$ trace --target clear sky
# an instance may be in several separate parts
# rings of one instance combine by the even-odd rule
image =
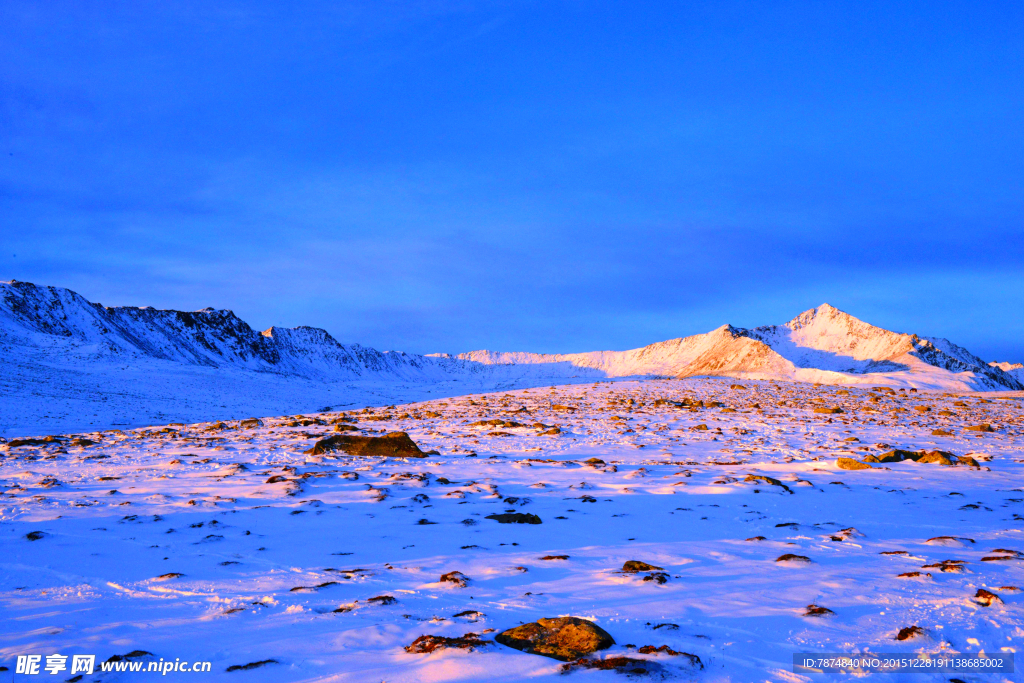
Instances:
[[[124,2],[0,2],[0,277],[71,287],[93,301],[185,309],[230,308],[257,328],[306,324],[325,328],[341,341],[418,352],[490,349],[556,352],[626,348],[732,325],[777,324],[826,301],[872,323],[901,331],[947,337],[988,359],[1024,361],[1024,6],[1018,2],[560,2],[388,2]]]

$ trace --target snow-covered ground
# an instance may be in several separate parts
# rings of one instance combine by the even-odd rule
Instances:
[[[402,649],[422,634],[453,636],[474,632],[487,639],[522,622],[565,615],[590,618],[611,634],[617,645],[596,655],[654,659],[663,669],[652,677],[702,681],[809,681],[817,678],[791,672],[795,652],[898,652],[1015,653],[1024,645],[1024,464],[1021,392],[979,397],[718,379],[605,382],[470,395],[347,413],[365,435],[404,430],[425,450],[440,451],[421,460],[305,454],[343,415],[335,412],[265,419],[262,427],[207,423],[134,430],[78,433],[82,440],[0,448],[0,664],[13,670],[16,654],[96,654],[100,660],[142,649],[145,658],[210,660],[214,670],[201,678],[254,681],[479,681],[563,680],[559,662],[491,643],[478,649],[409,654]],[[893,448],[939,450],[974,458],[980,467],[899,462],[854,471],[837,468],[837,458],[880,454]],[[663,567],[665,583],[619,571],[628,559]],[[509,511],[536,514],[542,524],[502,524],[486,516]],[[947,681],[950,675],[914,673],[876,676],[891,681]],[[964,681],[1020,681],[1020,674],[953,674]],[[637,653],[646,644],[698,655],[703,669],[681,655]],[[615,671],[571,673],[570,679],[617,680]],[[82,680],[136,680],[147,674],[98,674]],[[438,579],[452,570],[469,577],[465,588]],[[909,625],[922,628],[921,636],[898,642],[895,635]],[[980,588],[999,596],[987,607],[974,598]],[[805,616],[811,604],[832,610],[824,616]],[[723,406],[682,407],[684,398]],[[228,667],[268,661],[260,667],[227,672]],[[810,561],[776,561],[787,553]],[[966,430],[986,422],[993,432]]]
[[[88,431],[105,428],[129,428],[178,422],[240,419],[254,414],[267,415],[318,411],[327,407],[341,410],[478,392],[592,381],[593,377],[581,372],[552,376],[541,366],[503,366],[486,373],[461,373],[435,379],[370,376],[328,380],[281,373],[252,371],[243,368],[190,365],[161,359],[139,358],[87,363],[66,362],[58,363],[30,354],[0,360],[0,438]]]

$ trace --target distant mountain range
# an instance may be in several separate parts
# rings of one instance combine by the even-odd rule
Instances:
[[[603,351],[569,354],[479,351],[457,354],[417,355],[339,343],[327,331],[313,327],[277,328],[257,332],[230,311],[209,308],[191,312],[132,307],[105,307],[67,289],[13,281],[0,283],[0,363],[37,364],[50,367],[101,368],[127,360],[133,362],[161,361],[152,370],[174,366],[264,373],[329,382],[371,380],[425,383],[471,378],[480,383],[506,387],[521,381],[533,384],[567,378],[660,377],[720,376],[840,384],[875,384],[961,391],[1024,390],[1024,365],[987,362],[947,340],[893,332],[867,324],[827,304],[804,312],[785,324],[745,329],[726,325],[707,333],[665,341],[629,351]]]

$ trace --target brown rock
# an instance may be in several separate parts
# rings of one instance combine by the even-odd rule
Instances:
[[[903,641],[915,638],[915,637],[924,635],[924,630],[915,625],[900,629],[895,639],[899,641]]]
[[[334,425],[333,431],[338,432],[348,432],[359,431],[359,428],[353,425],[341,423]]]
[[[449,648],[464,649],[472,651],[478,647],[489,645],[490,641],[481,640],[478,634],[468,633],[460,637],[450,637],[431,635],[420,636],[409,645],[404,647],[405,651],[411,653],[430,653],[436,650]]]
[[[974,544],[976,540],[966,537],[942,536],[936,536],[926,540],[925,543],[931,545],[960,546],[966,543]]]
[[[774,478],[762,475],[748,474],[744,480],[746,482],[763,482],[767,484],[780,487],[790,493],[793,493],[789,487],[779,480]]]
[[[948,452],[935,450],[926,453],[918,459],[918,463],[935,464],[939,464],[945,466],[951,466],[955,464],[956,456]]]
[[[990,606],[994,603],[1001,603],[1003,602],[999,596],[985,589],[978,589],[974,597],[976,602],[981,605],[986,607]]]
[[[658,571],[664,568],[639,561],[631,560],[624,563],[622,571],[629,573],[634,573],[650,571]]]
[[[319,455],[340,450],[350,455],[398,457],[409,457],[422,458],[426,456],[405,432],[393,432],[380,437],[361,436],[342,434],[329,437],[320,440],[310,449],[305,452],[308,454]]]
[[[807,563],[812,562],[810,558],[805,556],[787,553],[780,556],[774,562],[803,562]]]
[[[911,451],[900,449],[894,449],[877,456],[877,462],[886,463],[901,462],[908,459],[918,461],[923,455],[919,452]]]
[[[673,656],[681,656],[688,659],[690,665],[698,668],[703,669],[703,664],[699,656],[686,652],[676,651],[668,646],[664,645],[657,647],[650,645],[641,646],[637,651],[641,654],[657,654],[661,653]]]
[[[440,582],[445,583],[453,583],[458,587],[463,588],[467,586],[470,579],[460,572],[458,571],[453,571],[442,575],[440,578]]]
[[[495,640],[499,643],[524,652],[550,657],[562,661],[572,661],[596,651],[606,649],[614,644],[614,639],[605,631],[590,621],[574,617],[562,617],[558,618],[543,618],[538,621],[511,628],[496,636]]]
[[[602,659],[591,659],[583,658],[563,664],[560,672],[564,674],[580,669],[610,670],[629,675],[641,675],[654,673],[661,670],[661,666],[652,661],[623,656],[615,656]]]
[[[841,457],[837,459],[836,464],[838,468],[848,470],[855,470],[874,469],[869,465],[867,464],[848,457]]]
[[[923,565],[922,568],[937,568],[941,571],[947,573],[963,573],[966,571],[964,566],[966,562],[962,560],[944,560],[940,562]]]
[[[834,613],[831,609],[813,604],[807,606],[804,616],[812,616],[816,617],[829,615]]]

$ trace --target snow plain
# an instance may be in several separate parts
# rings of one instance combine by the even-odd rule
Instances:
[[[230,422],[82,433],[44,445],[0,446],[0,664],[11,668],[18,653],[94,653],[100,659],[141,649],[154,658],[213,661],[211,679],[237,681],[479,681],[565,680],[559,662],[492,643],[477,649],[408,654],[403,648],[421,635],[493,634],[539,617],[570,615],[592,619],[613,636],[617,645],[597,656],[625,655],[655,661],[652,679],[710,681],[809,681],[819,678],[791,672],[794,652],[897,652],[1016,653],[1024,646],[1024,426],[1020,392],[969,396],[931,392],[887,392],[783,382],[692,378],[593,383],[471,395],[356,411],[264,418],[260,428]],[[305,453],[344,420],[370,435],[401,430],[435,454],[422,459],[391,459]],[[892,448],[942,450],[973,457],[981,467],[900,462],[854,471],[837,469],[837,458],[879,454]],[[665,583],[620,571],[627,559],[663,567]],[[486,516],[511,511],[536,514],[542,524],[500,524]],[[647,644],[698,655],[703,669],[682,656],[637,654]],[[948,674],[875,675],[885,681],[947,681]],[[627,680],[611,670],[570,673],[568,680]],[[965,681],[1020,681],[1019,674],[958,674]],[[894,637],[907,626],[920,626],[924,635],[900,642]],[[465,588],[439,580],[453,570],[469,577]],[[147,674],[102,674],[84,680],[135,680]],[[987,607],[974,598],[980,588],[999,596]],[[825,606],[834,614],[805,617],[809,605]],[[275,663],[228,672],[228,667],[268,660]],[[806,556],[810,562],[775,561],[784,554]],[[994,432],[967,431],[966,427],[989,422]],[[839,407],[843,413],[815,414],[814,407]],[[685,398],[718,407],[679,406]]]

